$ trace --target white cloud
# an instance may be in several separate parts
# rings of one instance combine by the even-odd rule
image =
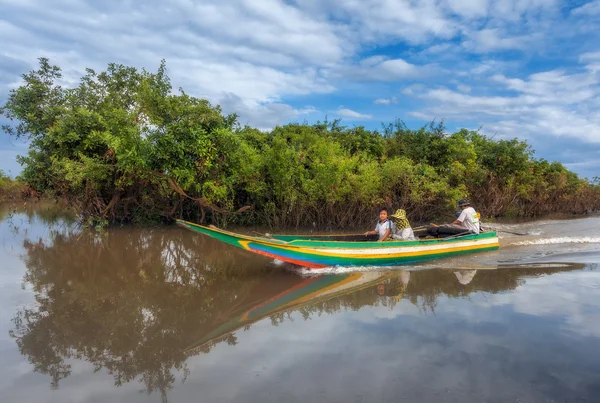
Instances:
[[[358,0],[296,0],[297,4],[309,13],[317,15],[331,15],[338,21],[349,21],[348,27],[343,33],[351,38],[359,37],[361,42],[382,44],[403,41],[410,44],[425,44],[435,39],[452,39],[463,33],[466,27],[470,26],[472,19],[481,18],[491,18],[499,24],[504,21],[515,22],[525,15],[535,13],[552,13],[558,4],[558,0],[439,0],[423,0],[419,1],[403,0],[394,1],[384,0],[372,0],[367,2]]]
[[[488,13],[489,8],[490,4],[489,0],[446,0],[450,9],[455,13],[462,16],[466,18],[472,18],[485,17]]]
[[[387,43],[402,40],[412,44],[423,44],[432,38],[452,38],[458,33],[458,23],[450,18],[442,7],[434,1],[426,0],[417,2],[406,0],[401,0],[393,2],[386,0],[372,0],[366,5],[364,1],[356,0],[323,0],[320,6],[315,6],[315,1],[298,1],[302,5],[308,5],[314,10],[326,10],[337,19],[348,20],[350,25],[349,29],[365,42]]]
[[[358,64],[346,65],[340,66],[327,72],[328,77],[342,79],[349,79],[357,81],[371,82],[376,81],[398,81],[409,78],[423,77],[435,74],[436,70],[441,71],[439,67],[430,64],[421,66],[412,64],[400,58],[392,59],[385,56],[378,55],[362,59]]]
[[[600,52],[589,52],[582,54],[579,59],[580,62],[586,62],[586,68],[591,71],[597,72],[600,71]]]
[[[600,0],[595,0],[581,6],[577,8],[573,9],[571,13],[575,15],[586,15],[593,16],[600,15]]]
[[[594,292],[598,284],[598,274],[593,272],[565,272],[537,278],[528,279],[526,286],[520,288],[517,292],[510,294],[496,294],[490,296],[484,305],[489,306],[511,306],[514,311],[536,316],[563,316],[565,320],[563,331],[575,332],[583,336],[600,337],[600,315],[588,308],[595,304]],[[547,298],[550,294],[553,298]]]
[[[350,109],[340,107],[336,112],[337,115],[344,117],[352,119],[359,119],[364,120],[371,119],[373,115],[366,114],[362,114],[358,112],[354,111]]]
[[[563,70],[553,70],[532,74],[525,79],[507,77],[497,74],[490,77],[488,85],[495,86],[493,93],[503,92],[503,95],[473,95],[455,91],[443,87],[414,94],[429,101],[426,112],[418,111],[411,115],[421,117],[434,115],[457,119],[475,119],[484,124],[488,130],[495,131],[510,137],[517,136],[521,137],[565,136],[592,143],[600,144],[600,77],[594,70],[586,69],[579,73],[570,74]],[[582,56],[581,60],[591,60],[592,56],[588,54]]]
[[[237,113],[240,117],[239,121],[243,125],[252,125],[261,130],[268,130],[280,124],[298,119],[318,112],[318,110],[310,106],[298,109],[294,108],[289,105],[275,102],[263,103],[246,101],[234,94],[230,93],[221,98],[219,102],[225,113]],[[248,117],[251,117],[251,122]]]
[[[600,160],[595,160],[591,161],[587,161],[570,163],[566,163],[564,164],[568,169],[587,168],[593,168],[600,169]]]
[[[430,46],[424,50],[419,53],[420,56],[431,57],[438,57],[442,55],[453,54],[457,47],[458,46],[450,43],[442,43]]]
[[[423,84],[417,83],[418,84],[413,84],[406,87],[402,89],[401,94],[409,96],[416,95],[425,91],[427,87]]]
[[[182,3],[187,5],[183,10],[199,30],[209,33],[216,33],[240,42],[246,42],[255,47],[293,55],[297,57],[301,57],[308,61],[334,62],[342,57],[342,45],[339,38],[333,31],[332,26],[325,21],[320,20],[287,3],[276,0],[264,0],[262,1],[235,1],[228,4],[222,2]],[[235,23],[235,29],[222,29],[232,24]]]
[[[396,96],[389,98],[379,98],[374,101],[374,104],[380,105],[384,105],[397,104],[398,102],[398,100]]]
[[[481,77],[487,78],[489,74],[501,72],[506,70],[515,69],[519,65],[513,62],[501,60],[494,58],[489,58],[491,59],[486,59],[481,62],[477,63],[476,62],[474,66],[468,63],[466,71],[458,72],[458,75],[463,75]]]
[[[542,52],[549,45],[548,36],[556,34],[556,30],[561,29],[558,17],[560,0],[498,0],[489,2],[485,1],[474,1],[470,7],[462,4],[466,0],[454,0],[474,17],[478,16],[487,18],[484,24],[464,23],[461,32],[465,38],[462,42],[463,48],[471,52],[483,54],[511,50],[518,50],[532,52]]]
[[[468,50],[479,53],[485,53],[502,50],[519,49],[524,49],[528,47],[534,36],[528,36],[524,35],[520,36],[509,36],[502,30],[498,28],[488,28],[473,32],[469,35],[469,39],[463,42],[463,46]]]
[[[81,0],[72,0],[67,7],[59,1],[42,2],[37,0],[9,3],[5,7],[7,19],[0,21],[0,37],[15,38],[3,44],[3,55],[33,69],[39,56],[49,57],[52,63],[63,67],[66,80],[74,84],[87,66],[102,71],[108,62],[117,62],[153,70],[164,57],[175,88],[183,86],[189,94],[208,98],[214,103],[226,102],[233,93],[246,107],[240,109],[241,120],[263,126],[268,109],[285,110],[283,114],[274,114],[267,120],[281,124],[303,112],[279,101],[284,96],[327,93],[336,89],[322,77],[318,69],[336,64],[352,47],[342,41],[334,26],[285,3],[275,0],[256,2],[239,1],[229,5],[216,2],[203,2],[199,4],[183,1],[166,4],[157,1],[138,10],[137,6],[123,4],[113,8],[107,3],[91,5]],[[236,29],[222,29],[229,26]]]
[[[488,107],[496,108],[505,107],[509,107],[512,102],[510,98],[499,96],[475,96],[459,93],[446,88],[429,90],[421,96],[427,99],[443,102],[441,103],[451,104],[460,108],[456,111],[464,112],[466,108],[478,108],[477,110],[484,112],[488,111]],[[494,114],[495,110],[490,110],[489,113]]]
[[[579,60],[581,62],[590,62],[599,61],[600,59],[600,51],[598,52],[587,52],[580,55]]]
[[[568,103],[577,103],[589,100],[597,95],[599,90],[597,87],[600,82],[599,78],[594,74],[587,72],[579,74],[569,74],[562,70],[553,70],[551,71],[537,73],[530,75],[527,80],[517,79],[509,79],[501,75],[496,75],[491,78],[508,87],[508,89],[533,96],[533,98],[526,98],[537,102],[539,97],[544,102],[563,104]]]
[[[214,99],[223,94],[235,93],[241,99],[262,102],[271,102],[279,100],[282,95],[302,95],[314,93],[329,93],[335,88],[319,77],[314,69],[309,68],[292,72],[286,72],[269,67],[234,61],[226,65],[219,62],[211,63],[198,60],[190,60],[186,58],[171,59],[167,66],[169,70],[175,72],[178,80],[187,82],[186,88],[191,92]]]
[[[491,14],[498,18],[502,18],[511,20],[515,20],[528,13],[553,12],[556,7],[560,5],[560,0],[498,0],[491,2]]]

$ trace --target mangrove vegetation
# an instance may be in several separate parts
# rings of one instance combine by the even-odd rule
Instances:
[[[0,202],[15,201],[20,200],[28,196],[28,192],[29,188],[26,184],[19,180],[14,180],[0,169]]]
[[[38,69],[24,74],[21,86],[11,91],[7,102],[0,111],[11,123],[3,128],[9,135],[29,140],[29,153],[18,160],[24,166],[20,179],[42,194],[65,200],[78,211],[82,220],[91,224],[138,222],[169,222],[178,217],[221,225],[313,226],[320,228],[367,226],[376,217],[376,209],[382,205],[405,208],[412,221],[423,221],[451,215],[459,198],[469,197],[484,217],[516,216],[536,216],[554,213],[579,214],[600,208],[600,187],[566,169],[562,164],[536,158],[530,146],[524,141],[489,138],[479,132],[464,129],[448,134],[442,122],[434,122],[417,129],[408,128],[400,119],[377,130],[344,126],[339,120],[315,123],[289,123],[267,132],[239,124],[236,114],[227,115],[206,100],[191,96],[182,89],[173,92],[164,61],[156,73],[116,64],[99,73],[89,68],[76,87],[61,86],[61,69],[42,57]]]

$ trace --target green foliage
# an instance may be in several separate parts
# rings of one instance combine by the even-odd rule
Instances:
[[[469,196],[484,216],[518,215],[527,216],[558,212],[579,213],[600,208],[599,185],[579,178],[560,164],[535,159],[528,144],[518,140],[495,140],[475,131],[462,130],[448,134],[443,122],[433,122],[416,130],[410,129],[400,120],[383,127],[381,132],[358,127],[344,127],[339,121],[279,126],[268,132],[238,125],[236,115],[224,115],[219,107],[183,92],[173,93],[164,61],[156,73],[111,63],[105,72],[88,71],[75,89],[60,87],[61,71],[42,58],[39,69],[23,75],[24,84],[11,92],[8,102],[0,111],[16,125],[3,127],[11,135],[30,139],[29,154],[18,159],[23,166],[22,179],[36,190],[65,199],[80,211],[83,221],[95,226],[118,222],[153,222],[181,217],[224,225],[229,222],[280,226],[353,227],[366,225],[373,221],[379,206],[404,207],[412,220],[423,221],[452,215],[456,200]],[[242,214],[228,214],[244,206],[253,207]]]
[[[12,201],[23,198],[27,189],[27,185],[21,181],[12,179],[12,178],[4,173],[4,171],[0,170],[0,202],[7,201]]]

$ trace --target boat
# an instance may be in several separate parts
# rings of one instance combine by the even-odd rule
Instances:
[[[195,232],[206,235],[230,245],[264,256],[308,268],[319,268],[337,266],[393,266],[407,264],[459,255],[469,253],[495,250],[500,247],[496,232],[489,232],[452,236],[444,238],[426,238],[413,241],[393,241],[379,242],[368,239],[363,235],[318,236],[312,235],[278,235],[250,236],[227,231],[213,226],[209,227],[182,220],[177,220],[177,225]]]

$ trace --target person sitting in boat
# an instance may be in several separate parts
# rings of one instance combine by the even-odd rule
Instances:
[[[397,303],[403,298],[403,294],[406,290],[410,279],[410,272],[405,270],[401,270],[399,275],[381,283],[376,286],[376,291],[377,295],[382,296],[392,297]]]
[[[471,205],[471,203],[466,199],[461,199],[458,203],[459,208],[462,210],[461,215],[451,224],[458,225],[469,230],[474,233],[479,234],[480,230],[479,215]]]
[[[395,213],[390,216],[393,224],[392,233],[392,239],[397,240],[416,240],[414,233],[406,216],[406,212],[402,209],[398,209]]]
[[[486,232],[483,227],[481,220],[481,214],[478,212],[476,212],[477,219],[479,220],[479,225],[480,233]],[[458,219],[462,213],[462,210],[460,210],[455,213],[455,218]]]
[[[378,242],[381,242],[389,238],[391,234],[393,229],[393,223],[389,220],[388,216],[388,212],[387,208],[381,208],[379,214],[380,219],[377,224],[374,231],[369,231],[365,232],[365,236],[378,234],[379,236]]]
[[[479,215],[471,205],[471,203],[466,199],[460,199],[457,206],[462,210],[454,222],[440,226],[433,223],[430,224],[430,226],[442,229],[451,229],[478,234],[480,233]],[[441,233],[439,229],[433,232]],[[431,232],[429,228],[427,232]]]
[[[464,285],[468,285],[473,279],[477,271],[478,270],[460,270],[453,273],[455,274],[455,275],[460,284]]]

